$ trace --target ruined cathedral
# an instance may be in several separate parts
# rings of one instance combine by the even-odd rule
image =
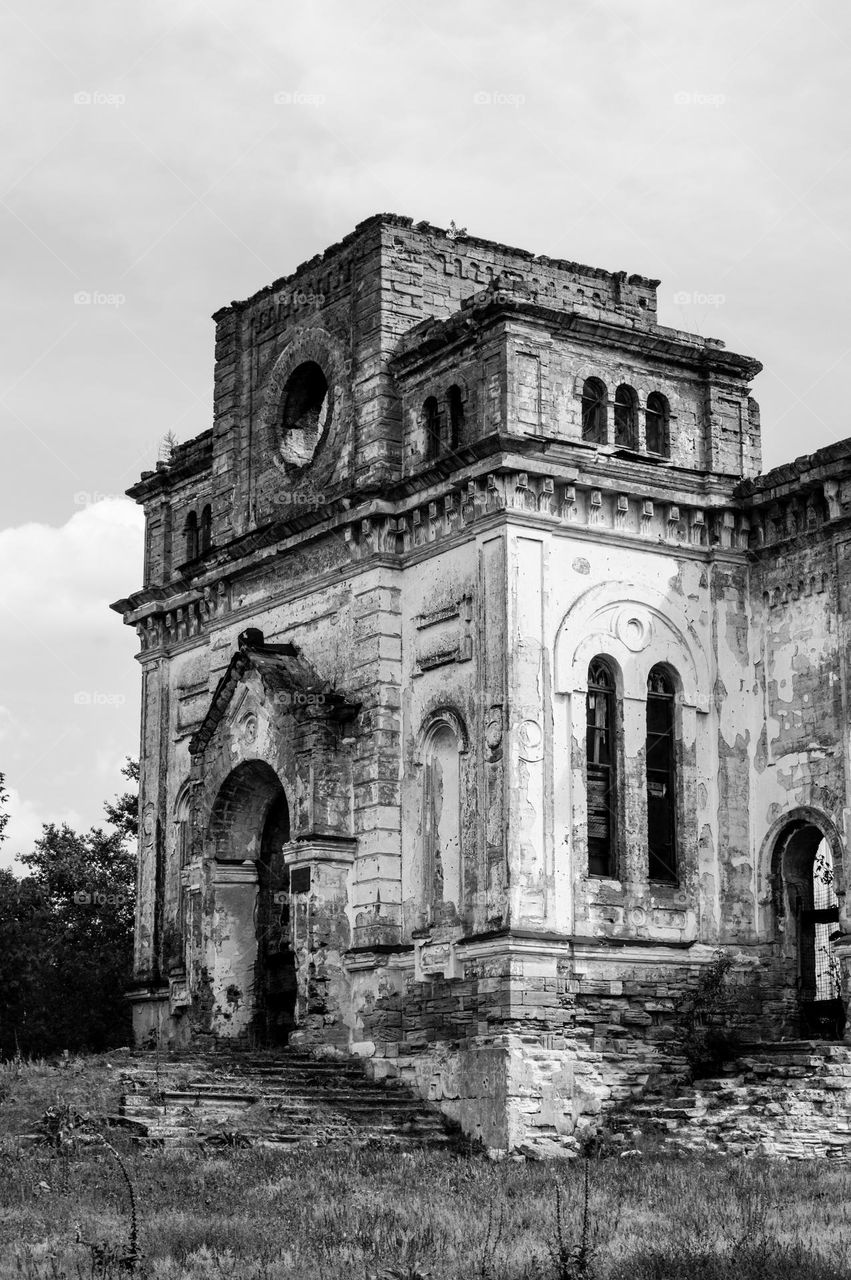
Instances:
[[[678,1003],[722,947],[733,959],[737,1026],[751,1040],[843,1039],[851,975],[851,931],[844,887],[848,870],[848,618],[851,613],[851,441],[826,448],[766,473],[761,468],[759,411],[750,391],[761,364],[721,342],[657,324],[655,280],[554,259],[382,213],[286,277],[216,313],[213,423],[130,489],[147,516],[143,586],[113,606],[139,634],[142,681],[140,836],[133,1006],[137,1041],[201,1048],[221,1043],[316,1046],[362,1056],[374,1078],[401,1077],[491,1149],[563,1143],[579,1123],[666,1072]]]

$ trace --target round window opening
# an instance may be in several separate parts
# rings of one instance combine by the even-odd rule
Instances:
[[[285,463],[295,467],[302,467],[311,461],[330,421],[330,392],[327,379],[320,365],[314,361],[306,361],[295,368],[286,385],[281,418],[281,455]]]

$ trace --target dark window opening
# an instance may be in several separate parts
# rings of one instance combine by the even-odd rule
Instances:
[[[431,396],[426,399],[423,408],[423,415],[425,435],[426,456],[430,459],[436,458],[441,450],[440,418],[438,402],[435,397]]]
[[[633,450],[638,449],[637,410],[637,397],[635,392],[631,387],[622,384],[617,388],[614,407],[615,431],[615,442],[616,446]]]
[[[675,883],[677,879],[676,836],[676,791],[674,689],[671,678],[664,668],[657,666],[652,669],[648,678],[646,755],[649,879]]]
[[[456,384],[449,388],[447,396],[450,422],[450,445],[451,449],[457,449],[461,442],[464,423],[464,413],[461,390]]]
[[[654,392],[648,396],[646,411],[646,447],[648,451],[665,457],[669,456],[670,449],[668,427],[668,420],[669,414],[667,401],[661,394]]]
[[[589,378],[584,382],[582,397],[582,438],[587,441],[603,445],[606,441],[606,389],[603,383],[597,378]]]
[[[615,686],[612,671],[606,662],[597,658],[589,665],[586,722],[588,842],[588,870],[590,875],[611,876],[615,874],[616,823],[616,761]]]
[[[202,555],[211,549],[212,541],[212,517],[211,506],[208,504],[203,508],[201,516],[199,532],[199,553]]]
[[[288,381],[282,415],[282,426],[288,458],[295,465],[303,465],[311,460],[327,424],[329,400],[328,382],[322,369],[315,361],[306,361],[296,368]]]
[[[199,542],[198,539],[198,526],[197,515],[195,511],[190,511],[187,515],[183,530],[185,542],[185,558],[187,561],[194,560],[198,555]]]

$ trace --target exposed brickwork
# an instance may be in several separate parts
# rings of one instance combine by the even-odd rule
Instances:
[[[571,1153],[584,1130],[646,1090],[682,1076],[674,1014],[720,946],[734,955],[738,997],[734,1021],[747,1036],[774,1040],[839,1025],[851,982],[851,921],[846,904],[851,447],[844,443],[760,476],[760,418],[750,387],[760,364],[717,341],[657,325],[654,281],[549,258],[381,214],[287,277],[216,313],[213,425],[131,489],[147,513],[143,587],[115,606],[138,631],[143,678],[141,820],[135,1002],[137,1033],[183,1044],[278,1037],[356,1048],[376,1075],[401,1075],[492,1148]],[[662,671],[673,725],[664,770],[652,772],[647,690]],[[597,747],[591,662],[610,672],[613,702],[604,761],[588,758]],[[832,881],[815,907],[817,848]],[[199,532],[209,507],[209,546]]]

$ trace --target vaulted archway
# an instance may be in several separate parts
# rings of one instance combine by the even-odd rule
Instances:
[[[839,925],[838,870],[842,864],[835,854],[838,850],[838,838],[831,824],[815,815],[801,811],[797,815],[789,815],[773,836],[771,859],[772,903],[786,989],[793,994],[792,1016],[795,1023],[795,1032],[805,1038],[837,1040],[843,1037],[847,1013],[842,999],[840,965],[834,946],[840,935]]]
[[[295,1021],[296,993],[295,959],[289,931],[289,871],[284,862],[284,847],[290,839],[290,810],[282,783],[270,765],[260,759],[241,762],[224,780],[211,810],[207,844],[211,858],[216,919],[214,969],[214,988],[223,1020],[229,1021],[231,1034],[249,1033],[260,1043],[285,1044]]]

